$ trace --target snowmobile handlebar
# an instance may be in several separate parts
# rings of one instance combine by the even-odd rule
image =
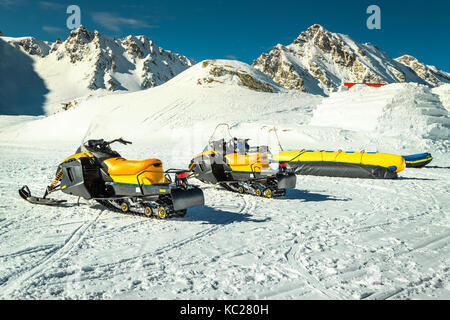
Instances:
[[[121,143],[125,145],[129,144],[133,144],[132,143],[131,141],[127,141],[125,140],[121,137],[122,138],[115,139],[107,143],[109,144],[113,144],[111,143],[117,142]]]
[[[115,142],[119,142],[125,145],[130,144],[132,144],[132,142],[124,140],[123,138],[119,138],[108,142],[109,141],[104,141],[103,139],[93,140],[89,140],[88,142],[88,146],[91,147],[95,148],[96,147],[100,147],[100,148],[108,146],[113,143]]]

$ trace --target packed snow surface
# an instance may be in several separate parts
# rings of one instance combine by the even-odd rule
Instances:
[[[239,63],[217,61],[223,71],[211,73],[210,67],[197,64],[161,86],[133,93],[118,93],[86,99],[73,108],[47,117],[0,117],[0,221],[0,298],[5,299],[293,299],[450,299],[450,170],[450,157],[448,153],[448,114],[444,106],[448,90],[435,91],[421,85],[395,84],[378,89],[357,86],[348,91],[333,94],[329,98],[285,90],[264,91],[270,80]],[[128,159],[160,158],[166,168],[187,168],[192,155],[201,152],[217,123],[230,123],[232,136],[252,138],[249,143],[271,145],[273,154],[279,150],[276,131],[283,149],[372,150],[402,154],[432,151],[434,162],[422,169],[405,169],[397,180],[373,180],[304,176],[297,176],[297,185],[282,198],[268,199],[234,193],[193,180],[205,193],[205,206],[188,209],[186,217],[162,221],[108,211],[96,202],[55,194],[70,201],[62,207],[34,206],[22,200],[16,191],[26,183],[34,195],[40,196],[54,175],[57,165],[76,150],[92,120],[98,124],[98,134],[107,137],[121,137],[134,142],[130,147],[118,146],[118,151]],[[205,83],[198,79],[212,78]]]

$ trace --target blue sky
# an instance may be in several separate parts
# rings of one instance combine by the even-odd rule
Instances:
[[[57,38],[66,39],[70,31],[66,28],[66,20],[69,16],[66,12],[67,5],[76,4],[81,8],[81,23],[91,31],[97,30],[109,36],[123,37],[129,34],[138,35],[145,34],[163,48],[191,57],[198,61],[214,58],[233,58],[249,63],[278,43],[286,45],[292,42],[298,34],[317,22],[330,31],[347,34],[358,42],[371,42],[394,58],[404,54],[411,54],[423,62],[450,72],[450,21],[448,17],[450,10],[450,1],[431,0],[427,1],[410,0],[386,1],[364,0],[342,1],[329,1],[277,0],[269,1],[237,0],[181,1],[177,0],[165,1],[114,1],[62,1],[0,0],[0,30],[7,36],[32,36],[45,40],[53,41]],[[381,10],[381,30],[369,30],[366,26],[366,21],[369,16],[366,12],[367,6],[377,4]]]

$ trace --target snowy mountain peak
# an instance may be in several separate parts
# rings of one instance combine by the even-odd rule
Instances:
[[[293,43],[302,43],[314,38],[318,37],[323,38],[329,38],[331,35],[329,31],[327,30],[322,26],[318,24],[315,24],[311,26],[305,31],[300,33],[300,35],[295,39]]]
[[[252,66],[267,74],[276,82],[286,88],[318,94],[328,94],[341,88],[344,82],[368,82],[381,83],[414,82],[422,84],[430,83],[405,64],[391,58],[376,46],[369,43],[361,44],[356,42],[347,35],[331,32],[318,24],[314,24],[305,31],[300,33],[298,37],[290,44],[286,46],[278,44],[268,53],[263,54],[253,62]]]
[[[70,32],[69,38],[76,38],[81,40],[85,40],[85,42],[89,42],[93,37],[95,32],[96,35],[97,34],[99,33],[97,31],[93,32],[88,31],[82,24],[79,28],[75,29]]]
[[[130,35],[122,39],[110,38],[97,31],[89,31],[84,25],[76,29],[71,31],[67,39],[63,41],[59,39],[55,42],[46,42],[30,37],[16,38],[2,37],[6,44],[12,47],[11,50],[20,50],[15,54],[10,54],[16,58],[21,57],[23,64],[32,65],[27,70],[33,69],[35,73],[34,79],[42,79],[38,86],[44,86],[49,90],[42,90],[46,95],[37,101],[45,100],[44,113],[52,113],[61,110],[61,105],[79,97],[95,94],[103,94],[101,90],[112,91],[120,90],[135,91],[156,86],[162,84],[193,65],[195,61],[186,57],[161,48],[146,36],[134,36]],[[17,106],[17,113],[27,112],[31,107],[27,101],[27,106]],[[7,70],[0,69],[0,77],[8,75]],[[17,81],[17,86],[21,86],[21,81]]]

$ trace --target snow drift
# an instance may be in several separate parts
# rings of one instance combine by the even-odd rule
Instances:
[[[362,132],[381,142],[385,139],[396,138],[399,144],[399,149],[403,149],[412,144],[418,148],[426,148],[433,147],[443,151],[448,150],[449,145],[448,140],[450,133],[450,119],[447,111],[443,106],[439,97],[427,86],[411,83],[405,84],[393,84],[377,88],[360,85],[355,86],[348,91],[333,93],[318,106],[315,112],[310,124],[315,126],[340,128],[353,131]]]

